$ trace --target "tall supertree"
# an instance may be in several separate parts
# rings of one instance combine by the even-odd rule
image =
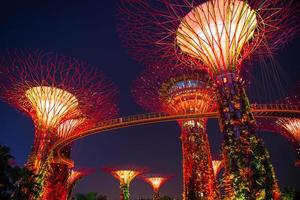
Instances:
[[[143,178],[152,188],[154,192],[153,196],[153,200],[159,200],[160,198],[160,190],[161,186],[167,182],[171,177],[169,176],[161,175],[155,174],[157,175],[152,174],[154,175],[144,175]]]
[[[109,173],[117,179],[119,180],[120,184],[120,200],[129,200],[130,198],[130,191],[129,193],[130,183],[131,183],[133,179],[142,174],[145,173],[146,169],[145,168],[135,167],[104,167],[103,170],[108,173]]]
[[[158,67],[154,65],[142,74],[134,83],[133,94],[138,104],[148,110],[158,112],[164,112],[169,114],[190,113],[204,113],[210,111],[214,108],[214,94],[210,84],[209,78],[205,72],[197,69],[190,69],[183,66],[178,66],[172,70],[162,70]],[[206,131],[206,119],[187,119],[183,120],[178,120],[181,130],[181,134],[183,161],[183,199],[218,199],[218,193],[216,187],[208,138]]]
[[[67,166],[51,166],[52,156],[51,148],[57,142],[73,134],[78,134],[79,131],[90,126],[95,122],[101,119],[107,119],[115,115],[117,110],[114,100],[116,90],[114,85],[109,81],[100,73],[93,69],[86,63],[77,59],[44,52],[39,50],[16,49],[14,50],[9,50],[2,56],[0,80],[1,94],[1,98],[22,112],[28,115],[33,121],[35,129],[34,140],[32,151],[25,166],[39,175],[39,180],[44,186],[50,184],[49,182],[45,183],[45,180],[51,178],[51,172],[55,177],[57,171],[67,174]],[[100,118],[98,113],[99,111],[104,113]],[[65,148],[66,153],[70,151],[70,148]],[[95,111],[95,106],[100,110]],[[67,176],[62,176],[62,181]],[[40,198],[44,195],[40,193]]]
[[[297,7],[288,2],[280,0],[212,0],[207,1],[197,0],[177,0],[171,1],[165,0],[151,1],[133,0],[124,0],[119,4],[118,12],[120,36],[132,55],[145,64],[159,62],[162,68],[168,63],[172,63],[174,59],[181,63],[185,63],[205,69],[210,75],[215,84],[215,90],[217,94],[217,102],[220,115],[219,119],[221,130],[224,134],[223,152],[225,172],[227,199],[278,199],[280,194],[275,176],[274,170],[269,160],[269,155],[262,142],[255,134],[255,121],[250,110],[249,102],[244,89],[244,81],[240,74],[242,67],[243,61],[253,53],[260,54],[270,54],[299,31],[299,20],[295,12]]]

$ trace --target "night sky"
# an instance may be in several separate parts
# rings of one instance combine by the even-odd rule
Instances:
[[[82,59],[100,68],[119,88],[119,100],[120,116],[145,113],[143,109],[136,105],[130,93],[132,82],[145,68],[129,57],[126,51],[122,46],[116,31],[115,6],[116,2],[112,0],[67,0],[47,1],[1,0],[0,5],[0,49],[11,48],[36,48],[58,53]],[[111,199],[119,199],[119,189],[118,182],[111,176],[101,171],[101,167],[105,165],[115,165],[130,164],[148,167],[152,172],[172,174],[175,176],[162,188],[161,193],[181,199],[182,178],[181,171],[181,160],[180,129],[176,122],[169,122],[128,128],[94,135],[75,142],[71,157],[75,160],[76,167],[93,167],[97,169],[95,173],[83,179],[76,187],[75,192],[88,192],[93,191],[106,195]],[[27,158],[33,141],[33,125],[31,120],[5,103],[0,102],[0,116],[1,132],[0,143],[9,146],[18,163],[22,166]],[[294,167],[295,151],[290,143],[279,134],[271,133],[259,133],[258,135],[263,138],[268,149],[281,187],[292,186],[300,190],[300,170]],[[280,52],[276,59],[279,63],[287,87],[292,88],[299,79],[300,38],[298,37]],[[217,120],[210,120],[208,126],[209,137],[213,155],[217,156],[220,152],[220,143],[223,135],[219,134]],[[150,197],[152,192],[149,186],[141,180],[135,179],[131,186],[132,198],[145,197]]]

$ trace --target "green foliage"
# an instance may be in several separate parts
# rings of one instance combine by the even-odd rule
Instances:
[[[300,199],[300,191],[296,191],[295,188],[291,187],[286,187],[285,189],[284,187],[284,191],[283,189],[281,196],[282,194],[282,200],[296,200]]]
[[[9,199],[12,200],[29,199],[29,195],[34,196],[38,196],[41,186],[34,181],[38,177],[32,173],[32,172],[25,168],[21,168],[15,165],[14,157],[10,154],[10,150],[8,147],[0,145],[0,199],[3,200]]]

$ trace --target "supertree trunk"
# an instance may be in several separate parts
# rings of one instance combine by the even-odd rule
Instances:
[[[204,124],[205,124],[204,120],[190,120],[181,123],[182,129],[181,138],[182,142],[183,160],[183,176],[184,180],[183,199],[186,200],[192,200],[213,199],[211,200],[219,199],[219,197],[216,186],[212,164],[210,149],[208,138],[205,129]]]
[[[219,77],[217,84],[218,103],[220,114],[220,123],[221,129],[224,135],[223,154],[225,167],[224,180],[223,184],[226,195],[225,199],[279,199],[280,194],[275,176],[274,170],[269,160],[269,155],[262,142],[255,134],[255,120],[250,110],[249,100],[246,95],[243,84],[243,80],[234,74],[229,74],[229,73]]]
[[[154,190],[153,200],[160,200],[160,195],[159,190],[155,191]]]
[[[300,144],[298,144],[296,148],[297,157],[295,162],[295,166],[298,167],[300,167]]]
[[[33,181],[42,186],[39,192],[38,196],[32,195],[29,197],[29,200],[34,200],[39,199],[42,195],[44,191],[44,186],[46,183],[45,181],[48,174],[49,174],[51,155],[50,151],[52,143],[48,141],[50,141],[51,131],[43,129],[37,128],[35,130],[35,137],[32,149],[28,159],[25,165],[26,168],[34,173],[34,174],[38,176],[31,181]]]
[[[123,184],[125,185],[121,185],[120,188],[121,189],[120,200],[129,200],[130,199],[129,186],[128,184]]]
[[[49,169],[46,177],[45,178],[45,184],[42,195],[40,199],[43,200],[45,199],[50,200],[67,200],[67,199],[69,195],[69,191],[67,190],[72,189],[68,187],[69,169],[67,165],[54,163],[49,166]],[[66,146],[62,151],[62,152],[66,157],[70,157],[71,147],[72,146]]]

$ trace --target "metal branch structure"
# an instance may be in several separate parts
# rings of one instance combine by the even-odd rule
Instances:
[[[171,177],[172,176],[168,176],[157,174],[152,174],[150,175],[143,175],[143,177],[142,177],[146,183],[147,182],[151,186],[154,192],[153,196],[153,200],[159,200],[160,198],[160,190],[161,186],[165,184]]]
[[[273,168],[269,160],[269,155],[263,145],[262,141],[257,138],[254,131],[255,123],[244,88],[244,81],[239,74],[244,60],[252,54],[270,54],[299,31],[299,23],[297,17],[297,6],[282,0],[214,0],[203,1],[199,0],[170,1],[166,0],[151,1],[133,0],[135,1],[125,0],[119,2],[118,11],[120,37],[128,48],[130,53],[138,60],[147,65],[159,62],[161,70],[169,63],[180,63],[207,70],[215,84],[215,90],[217,94],[217,100],[221,130],[224,134],[223,152],[226,184],[225,189],[227,199],[279,199],[280,194]]]
[[[53,156],[52,147],[58,142],[66,138],[91,128],[99,121],[106,120],[116,115],[117,109],[115,102],[116,87],[99,72],[84,62],[74,58],[48,53],[39,50],[18,49],[8,50],[2,57],[0,80],[1,98],[22,112],[28,115],[33,121],[35,129],[34,141],[32,151],[25,166],[39,175],[39,181],[43,186],[43,191],[39,194],[39,198],[44,199],[60,199],[53,197],[45,197],[56,193],[52,191],[60,184],[57,184],[59,178],[61,184],[68,179],[68,166],[55,163]],[[64,147],[65,154],[69,156],[70,147]],[[58,173],[63,176],[57,176]]]
[[[133,90],[133,94],[138,104],[150,111],[158,111],[170,114],[187,113],[203,113],[214,110],[214,93],[211,87],[207,74],[200,70],[191,70],[185,67],[178,66],[171,72],[168,70],[160,70],[155,66],[142,74],[135,82]],[[181,130],[181,134],[183,161],[183,199],[199,199],[203,198],[214,199],[218,199],[219,193],[216,187],[210,151],[210,147],[206,130],[206,119],[194,119],[178,120]]]
[[[130,194],[129,190],[131,181],[138,176],[144,173],[145,173],[146,169],[145,168],[135,167],[104,167],[103,170],[108,173],[115,177],[115,178],[119,180],[120,184],[120,200],[129,200],[130,198]]]

